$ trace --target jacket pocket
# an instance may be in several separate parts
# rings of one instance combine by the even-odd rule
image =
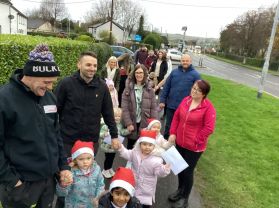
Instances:
[[[8,193],[8,200],[11,201],[28,205],[30,205],[28,198],[29,198],[29,193],[28,186],[30,185],[25,182],[24,182],[19,186],[15,187],[10,191]]]

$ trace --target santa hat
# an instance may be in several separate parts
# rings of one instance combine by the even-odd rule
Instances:
[[[135,180],[134,175],[131,169],[129,168],[119,167],[116,171],[116,172],[112,179],[109,187],[109,191],[111,191],[113,188],[120,187],[126,190],[130,195],[130,196],[134,196],[135,188]]]
[[[85,142],[78,140],[77,140],[72,148],[71,152],[72,156],[72,160],[76,159],[78,156],[84,153],[87,153],[92,155],[93,157],[94,155],[94,153],[93,142]]]
[[[147,142],[153,144],[157,143],[155,142],[157,133],[156,132],[156,131],[142,129],[140,132],[140,136],[138,140],[139,143],[143,142]]]
[[[151,128],[155,123],[159,123],[160,125],[160,129],[161,127],[161,122],[159,120],[152,118],[148,119],[147,120],[148,124],[147,129],[151,129]]]

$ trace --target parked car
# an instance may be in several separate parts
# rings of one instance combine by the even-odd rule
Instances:
[[[169,49],[167,52],[167,57],[168,57],[172,60],[176,61],[180,61],[181,59],[182,53],[176,49]]]
[[[112,45],[111,48],[113,52],[113,54],[115,57],[119,57],[121,55],[125,53],[129,53],[133,58],[134,54],[133,51],[130,50],[124,47],[120,46],[116,46]]]

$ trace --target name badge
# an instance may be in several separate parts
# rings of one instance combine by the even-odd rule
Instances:
[[[44,110],[46,114],[49,113],[56,113],[57,112],[57,108],[56,105],[47,105],[42,107],[44,107]]]

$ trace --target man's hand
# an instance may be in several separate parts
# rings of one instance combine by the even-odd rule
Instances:
[[[162,109],[165,108],[165,104],[163,103],[159,103],[159,107]]]
[[[68,170],[62,170],[64,171],[60,171],[60,182],[61,186],[65,187],[71,185],[73,183],[73,179],[72,172]]]
[[[128,131],[130,132],[134,131],[134,127],[131,123],[131,125],[127,126]]]
[[[169,142],[173,144],[175,144],[176,136],[177,135],[171,134],[168,139]]]

